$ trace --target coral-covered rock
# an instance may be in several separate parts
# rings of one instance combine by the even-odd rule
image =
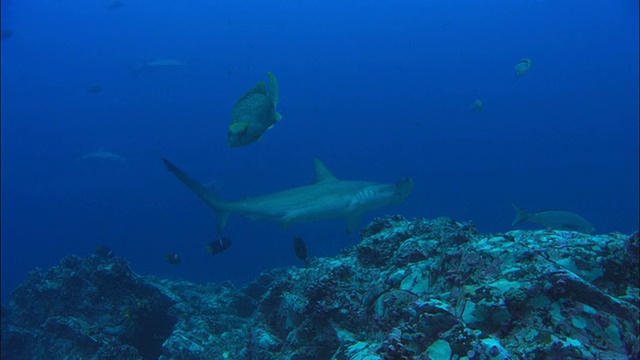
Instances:
[[[44,272],[37,269],[31,272],[25,282],[12,293],[9,316],[2,321],[10,324],[8,328],[3,328],[3,336],[12,339],[9,343],[3,343],[3,356],[22,358],[29,354],[28,358],[39,358],[39,354],[49,354],[45,358],[103,358],[136,359],[160,357],[162,341],[171,333],[176,319],[167,313],[173,302],[159,290],[131,271],[125,260],[120,258],[106,259],[93,255],[83,259],[76,256],[65,257],[58,266]],[[15,343],[30,344],[21,350],[11,345]]]
[[[123,259],[106,257],[68,257],[49,271],[34,270],[12,296],[12,302],[2,308],[2,358],[42,358],[42,353],[92,359],[441,359],[621,359],[638,358],[638,259],[632,253],[638,246],[638,235],[611,234],[594,236],[564,231],[514,231],[504,234],[480,235],[471,224],[459,223],[448,218],[408,220],[397,216],[377,219],[361,232],[362,242],[333,258],[308,258],[304,268],[269,270],[238,291],[230,283],[201,285],[138,276],[131,271]]]

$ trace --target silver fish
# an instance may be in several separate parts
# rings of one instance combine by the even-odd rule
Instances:
[[[98,152],[94,152],[88,153],[79,158],[79,160],[93,160],[93,159],[113,161],[114,162],[126,162],[128,159],[121,156],[115,153],[107,151],[96,151]]]
[[[573,212],[558,210],[546,210],[535,212],[529,212],[521,208],[514,204],[512,204],[516,214],[512,224],[514,226],[523,222],[532,222],[553,230],[561,230],[574,231],[589,234],[595,231],[595,228],[585,219],[581,216]]]

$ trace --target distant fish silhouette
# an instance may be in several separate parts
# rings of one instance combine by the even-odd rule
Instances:
[[[179,265],[181,262],[181,260],[178,254],[174,253],[168,253],[164,255],[164,261],[172,265]]]
[[[1,39],[4,40],[9,38],[13,35],[13,31],[8,29],[6,30],[2,30],[1,33]]]
[[[529,58],[525,58],[518,62],[515,66],[515,72],[517,77],[523,76],[525,74],[530,70],[532,63],[530,59]]]
[[[122,2],[115,0],[117,1],[113,1],[107,8],[112,11],[117,9],[123,6],[124,4]]]
[[[112,250],[102,245],[97,245],[94,250],[94,254],[102,258],[107,259],[113,258],[114,255]]]
[[[483,104],[481,100],[476,98],[472,104],[471,105],[471,109],[474,113],[478,113],[482,111],[483,109]]]
[[[306,245],[304,241],[300,236],[295,236],[294,239],[293,244],[294,252],[297,258],[304,261],[308,258],[308,253]]]
[[[106,160],[116,162],[123,162],[127,161],[127,159],[119,155],[112,152],[106,151],[97,151],[99,152],[94,152],[88,153],[79,158],[79,160],[95,160],[93,159],[102,160]]]
[[[184,66],[188,66],[189,64],[183,62],[178,60],[165,58],[161,58],[154,60],[145,64],[145,66],[150,67],[169,67]]]
[[[214,255],[218,254],[226,250],[227,249],[231,246],[232,242],[229,238],[225,237],[219,237],[219,238],[209,243],[206,247],[206,251],[211,254]]]
[[[573,212],[558,210],[547,210],[535,212],[529,212],[521,208],[514,204],[512,205],[516,213],[515,218],[512,223],[512,227],[523,222],[532,222],[553,230],[560,230],[575,231],[587,234],[594,232],[595,228],[585,219],[579,215]]]
[[[149,62],[145,62],[139,65],[137,69],[156,68],[180,67],[189,66],[189,64],[178,60],[167,58],[159,58]]]
[[[102,89],[101,85],[92,85],[86,89],[86,93],[90,94],[94,94],[98,93],[102,91]]]
[[[167,58],[160,58],[147,62],[143,62],[136,66],[131,69],[131,74],[136,77],[146,73],[152,72],[154,70],[166,69],[171,68],[181,68],[186,67],[191,65],[189,64],[178,60]]]

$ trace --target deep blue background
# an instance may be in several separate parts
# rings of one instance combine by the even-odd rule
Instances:
[[[551,208],[576,211],[591,221],[599,233],[637,231],[638,224],[638,1],[362,1],[296,1],[122,0],[123,7],[109,11],[110,1],[64,0],[2,1],[2,30],[13,29],[13,36],[2,41],[2,300],[34,267],[49,268],[67,254],[88,255],[101,243],[129,260],[135,272],[179,279],[246,283],[264,269],[299,264],[291,248],[293,235],[303,236],[312,255],[328,256],[358,242],[358,235],[347,236],[341,219],[298,225],[283,232],[276,224],[231,217],[224,234],[235,241],[229,251],[212,258],[203,248],[215,235],[215,214],[164,169],[159,157],[167,157],[201,182],[213,182],[217,193],[226,200],[261,194],[305,184],[312,178],[312,157],[320,157],[339,178],[391,182],[408,175],[414,179],[415,191],[403,205],[376,210],[363,218],[363,227],[376,216],[395,213],[410,217],[448,216],[461,221],[473,220],[482,233],[511,230],[512,201],[531,211]],[[264,135],[262,141],[243,148],[227,148],[226,131],[234,102],[258,81],[266,81],[267,70],[275,73],[279,81],[282,121]],[[163,57],[189,63],[186,67],[133,71],[138,64]],[[130,159],[124,163],[78,160],[83,154],[100,150],[112,151]],[[513,65],[527,56],[534,62],[530,73],[518,78]],[[176,268],[161,259],[168,251],[180,253],[183,263]],[[486,104],[482,113],[473,113],[469,107],[476,97]],[[103,92],[89,95],[85,89],[99,83]]]

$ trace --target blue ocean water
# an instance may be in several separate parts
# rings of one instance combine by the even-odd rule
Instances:
[[[387,213],[432,218],[443,216],[474,223],[482,233],[512,230],[513,202],[528,210],[559,209],[577,212],[594,224],[597,233],[637,231],[638,223],[638,2],[634,1],[380,1],[265,1],[133,1],[2,1],[2,219],[2,301],[34,267],[48,268],[68,254],[89,255],[100,244],[129,260],[134,271],[175,279],[247,283],[263,270],[299,264],[291,246],[295,235],[303,237],[312,256],[329,256],[359,242],[358,235],[346,235],[343,220],[329,220],[280,229],[277,224],[231,217],[223,234],[234,241],[226,252],[211,257],[204,246],[216,238],[214,213],[166,170],[159,158],[165,157],[213,189],[221,198],[233,200],[306,184],[313,178],[313,157],[321,158],[338,178],[390,182],[409,175],[416,186],[406,203],[366,213],[361,225]],[[277,76],[280,88],[279,110],[283,117],[260,141],[242,148],[229,148],[225,137],[234,102],[259,81],[265,81],[268,70]],[[123,162],[80,158],[94,151],[110,151],[128,159]],[[517,78],[513,66],[526,57],[533,63],[529,73]],[[140,66],[158,59],[178,60],[186,65],[161,67]],[[179,253],[183,263],[173,267],[162,260],[165,252]],[[476,98],[483,102],[483,111],[473,112],[470,106]]]

